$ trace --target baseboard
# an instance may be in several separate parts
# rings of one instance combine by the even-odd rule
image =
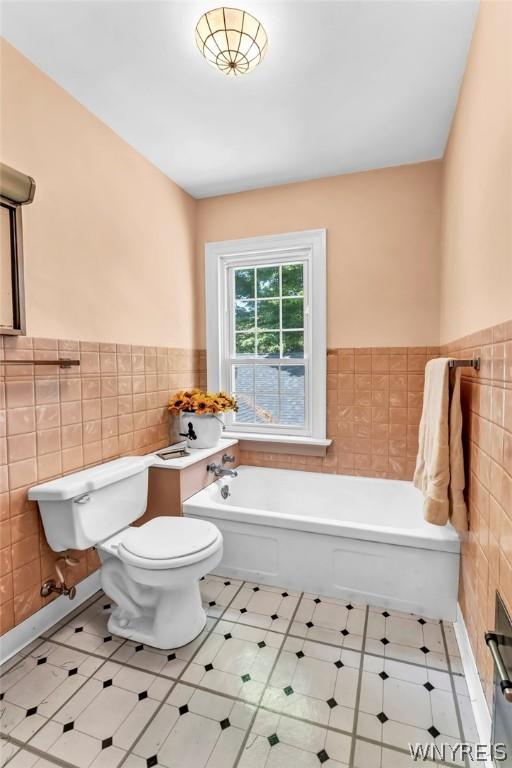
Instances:
[[[492,721],[483,689],[478,672],[476,661],[471,646],[467,630],[459,603],[457,606],[457,620],[454,624],[454,629],[461,654],[461,659],[468,689],[473,712],[480,742],[482,743],[489,744],[491,740]]]
[[[99,571],[96,571],[80,582],[76,587],[76,597],[72,601],[62,595],[46,605],[24,621],[7,632],[0,639],[0,663],[3,663],[13,656],[55,624],[73,611],[82,603],[100,589],[100,580]]]

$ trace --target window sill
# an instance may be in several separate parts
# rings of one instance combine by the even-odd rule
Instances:
[[[269,451],[275,453],[281,453],[303,455],[318,456],[322,457],[326,455],[327,449],[332,443],[332,439],[324,439],[285,435],[267,435],[260,433],[254,433],[230,431],[223,431],[223,438],[236,439],[239,441],[241,450],[252,451]]]

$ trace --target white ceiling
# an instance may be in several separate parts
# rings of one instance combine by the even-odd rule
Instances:
[[[356,0],[350,1],[239,0],[234,4],[258,16],[269,34],[269,49],[264,63],[246,77],[228,78],[207,64],[196,49],[193,32],[199,15],[219,2],[131,0],[58,0],[31,2],[2,2],[2,34],[19,50],[170,177],[197,198],[293,181],[433,159],[443,155],[478,7],[477,0]]]

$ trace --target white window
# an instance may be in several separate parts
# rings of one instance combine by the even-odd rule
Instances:
[[[236,395],[239,405],[238,413],[227,414],[226,429],[246,439],[282,438],[283,442],[319,442],[326,445],[326,266],[325,229],[303,232],[206,244],[207,349],[208,390],[224,389]]]

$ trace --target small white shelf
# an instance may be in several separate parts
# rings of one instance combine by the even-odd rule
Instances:
[[[177,448],[182,447],[191,453],[189,456],[165,460],[158,457],[156,453],[152,454],[154,459],[148,466],[176,470],[181,470],[193,465],[202,460],[219,452],[227,449],[238,443],[238,439],[231,439],[221,438],[217,445],[211,448],[205,449],[195,449],[186,447],[186,442],[180,442],[162,449],[158,452],[164,451],[170,448]]]

